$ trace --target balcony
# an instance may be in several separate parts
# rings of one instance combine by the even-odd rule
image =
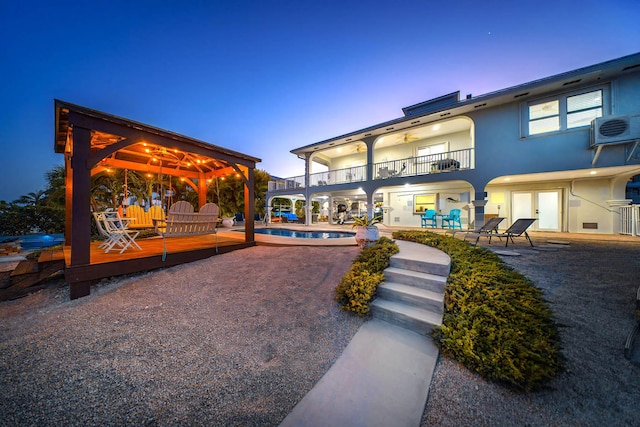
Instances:
[[[373,168],[375,179],[383,179],[397,177],[406,177],[454,171],[472,169],[473,148],[465,149],[416,157],[411,157],[403,159],[374,163]]]
[[[373,163],[373,180],[401,177],[405,177],[473,169],[473,148],[453,151],[381,162]],[[349,168],[326,171],[309,175],[309,187],[317,187],[356,182],[367,181],[367,166],[358,166]],[[269,182],[267,191],[288,191],[305,187],[305,176],[299,176]]]

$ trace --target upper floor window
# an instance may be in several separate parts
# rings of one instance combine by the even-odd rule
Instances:
[[[426,146],[418,148],[416,153],[418,158],[419,157],[425,156],[429,155],[438,154],[444,153],[448,151],[447,142],[433,144]]]
[[[587,92],[566,94],[550,99],[528,103],[528,135],[534,135],[586,126],[590,124],[592,120],[603,115],[603,89],[598,89]]]

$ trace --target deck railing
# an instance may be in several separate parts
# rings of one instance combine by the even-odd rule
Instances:
[[[384,179],[394,177],[423,175],[428,174],[468,169],[472,169],[472,148],[436,154],[375,163],[373,169],[375,179]]]
[[[300,188],[304,188],[305,180],[305,176],[292,177],[291,178],[281,179],[274,181],[268,181],[268,191],[288,190]]]
[[[473,148],[469,148],[442,153],[374,163],[373,168],[373,179],[383,179],[397,177],[423,175],[469,169],[473,169]],[[367,166],[357,166],[349,168],[332,170],[309,175],[309,187],[367,181]],[[288,190],[305,187],[305,176],[298,176],[269,182],[268,191]]]
[[[366,166],[357,166],[349,168],[333,170],[319,173],[311,174],[309,177],[309,186],[317,186],[339,184],[353,182],[366,181]]]
[[[620,234],[636,236],[640,235],[640,205],[629,205],[619,207],[621,216],[620,223]]]

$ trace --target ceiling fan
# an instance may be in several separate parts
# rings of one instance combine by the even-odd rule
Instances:
[[[366,145],[360,144],[359,143],[356,147],[356,152],[358,153],[362,153],[360,152],[366,151]]]
[[[409,135],[408,133],[405,133],[403,138],[404,142],[408,144],[409,143],[416,140],[421,139],[418,137]]]

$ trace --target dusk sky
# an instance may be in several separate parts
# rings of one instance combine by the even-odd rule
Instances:
[[[285,177],[304,174],[304,163],[288,151],[293,149],[402,116],[401,108],[455,91],[475,96],[634,53],[640,52],[640,0],[476,1],[245,1],[81,0],[72,2],[60,1],[0,0],[0,137],[2,178],[0,200],[12,201],[25,194],[45,188],[44,173],[63,162],[63,156],[54,152],[54,98],[158,127],[263,159],[257,167],[277,176]]]

